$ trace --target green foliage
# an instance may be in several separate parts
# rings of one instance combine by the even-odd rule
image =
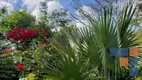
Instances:
[[[15,77],[14,73],[16,72],[15,66],[13,62],[15,62],[13,60],[7,57],[0,57],[0,80],[9,80],[10,78]]]
[[[24,79],[27,80],[36,80],[35,75],[36,74],[31,73]]]
[[[15,12],[10,13],[12,14],[6,15],[6,18],[8,26],[10,29],[15,28],[21,27],[25,28],[30,26],[33,20],[34,22],[35,19],[31,14],[26,12],[27,11],[13,11]]]
[[[10,54],[6,52],[2,52],[3,50],[8,48],[11,46],[8,44],[8,40],[4,40],[6,39],[2,40],[4,36],[5,35],[0,35],[0,49],[1,47],[0,52],[0,80],[9,80],[13,77],[16,77],[15,72],[16,74],[16,70],[17,71],[15,67],[14,60],[13,61],[12,56],[9,55],[9,56],[4,55],[6,54]]]
[[[0,32],[4,32],[10,29],[7,28],[3,26],[7,25],[6,21],[5,16],[7,12],[7,8],[6,7],[2,7],[0,10]]]
[[[103,75],[105,79],[106,80],[108,80],[108,77],[110,76],[109,80],[110,79],[114,79],[114,77],[112,77],[116,75],[117,77],[115,78],[120,79],[120,78],[117,76],[121,76],[121,79],[122,79],[126,79],[129,75],[127,75],[128,73],[128,69],[124,68],[124,69],[119,67],[119,62],[115,62],[115,61],[119,61],[119,57],[118,57],[115,59],[114,57],[110,57],[109,53],[109,49],[115,47],[123,48],[127,47],[127,48],[136,46],[137,45],[139,44],[135,41],[137,41],[135,32],[132,28],[130,24],[131,21],[134,14],[135,10],[136,9],[131,6],[129,8],[127,5],[127,7],[123,9],[123,10],[118,17],[114,19],[113,14],[113,9],[112,7],[108,8],[104,8],[101,15],[97,15],[100,16],[95,20],[90,17],[87,17],[87,19],[91,22],[89,27],[82,28],[80,29],[76,29],[72,31],[66,31],[66,34],[70,33],[69,34],[70,39],[78,50],[82,52],[85,56],[89,57],[92,64],[92,65],[89,66],[97,66],[97,64],[100,68],[103,67],[103,69],[100,69],[101,75],[103,70]],[[108,72],[114,73],[115,75],[108,75],[111,74]],[[117,72],[119,75],[116,74]],[[122,74],[123,71],[123,75]]]
[[[117,38],[116,27],[117,26],[113,25],[112,12],[112,8],[105,8],[103,13],[102,14],[97,20],[91,21],[92,23],[89,27],[81,28],[77,30],[76,29],[73,31],[66,31],[71,33],[69,34],[70,38],[76,45],[77,49],[79,49],[79,51],[83,52],[84,55],[90,58],[90,60],[92,64],[89,66],[95,66],[104,67],[100,71],[102,75],[102,71],[104,71],[103,76],[105,77],[101,77],[106,79],[104,80],[107,80],[108,74],[108,70],[114,70],[114,58],[110,57],[109,54],[109,48],[113,47],[117,47]],[[88,20],[93,20],[88,17],[87,16]]]
[[[45,47],[44,49],[39,47],[36,47],[36,49],[34,49],[34,52],[32,51],[31,50],[29,56],[32,52],[33,56],[32,54],[29,58],[27,56],[26,59],[27,65],[29,61],[30,62],[32,63],[29,63],[31,67],[31,69],[35,69],[41,72],[40,75],[41,76],[42,76],[48,80],[52,79],[67,80],[87,80],[94,79],[95,77],[95,75],[92,75],[97,71],[97,67],[93,67],[91,68],[89,67],[89,63],[90,59],[83,59],[82,53],[77,52],[71,45],[71,44],[67,38],[66,35],[62,34],[64,35],[57,35],[61,38],[60,39],[56,40],[57,39],[53,39],[55,45],[53,45],[49,47]]]
[[[56,78],[60,80],[94,80],[99,78],[102,79],[106,80],[110,79],[114,80],[115,79],[119,79],[124,80],[122,79],[130,78],[128,74],[128,68],[123,68],[119,67],[119,57],[113,58],[115,57],[110,57],[109,53],[109,49],[113,47],[117,47],[121,48],[128,47],[126,48],[132,47],[138,45],[137,40],[135,37],[136,35],[130,24],[135,11],[136,10],[132,6],[124,8],[120,15],[114,18],[113,14],[113,9],[112,7],[106,8],[103,9],[101,15],[98,15],[97,19],[96,20],[91,18],[92,17],[87,17],[87,19],[91,22],[89,26],[87,27],[76,29],[78,28],[71,29],[67,28],[60,31],[60,33],[56,33],[50,40],[53,44],[49,47],[47,47],[47,46],[43,48],[39,46],[34,47],[36,48],[29,49],[28,56],[25,57],[25,60],[26,64],[31,64],[29,65],[28,65],[32,71],[36,70],[37,69],[39,71],[36,71],[38,76],[49,79],[56,79]]]
[[[123,12],[119,18],[117,25],[119,32],[120,35],[119,35],[121,43],[118,45],[121,45],[121,47],[130,47],[138,45],[139,44],[135,43],[137,40],[135,37],[136,37],[135,31],[132,30],[132,25],[130,25],[132,18],[135,12],[136,8],[133,9],[133,6],[129,6],[131,7],[127,6],[123,11]]]
[[[25,68],[22,72],[23,76],[27,76],[25,80],[36,80],[37,78],[43,80],[94,80],[98,79],[111,80],[118,79],[122,80],[131,78],[128,74],[129,67],[123,68],[122,69],[119,65],[119,56],[115,58],[114,57],[110,57],[109,53],[109,49],[113,47],[123,48],[127,48],[137,46],[138,44],[135,32],[132,28],[131,21],[136,9],[131,6],[126,6],[128,7],[124,8],[122,12],[118,12],[120,14],[114,17],[113,12],[113,7],[105,7],[102,9],[102,13],[98,15],[95,19],[90,16],[92,15],[89,15],[83,14],[90,23],[91,24],[87,27],[80,28],[74,27],[76,28],[69,28],[71,27],[66,28],[66,23],[69,21],[61,17],[66,16],[69,14],[63,10],[60,11],[62,12],[53,12],[52,16],[49,17],[52,18],[53,22],[55,21],[54,27],[59,26],[65,27],[60,32],[56,33],[49,38],[51,39],[46,40],[40,38],[44,38],[44,36],[39,37],[35,39],[31,39],[27,40],[27,43],[17,46],[18,51],[17,49],[13,55],[15,56],[11,57],[12,56],[6,57],[0,57],[0,79],[4,80],[3,79],[12,77],[15,67],[14,62],[19,62],[24,64]],[[26,27],[30,26],[34,17],[25,11],[16,11],[6,16],[7,21],[9,25],[1,24],[1,26],[8,26],[12,29],[13,28],[22,27]],[[43,14],[41,18],[41,23],[37,26],[40,26],[48,30],[49,30],[49,35],[51,30],[47,24],[47,13],[46,11],[47,7],[45,2],[41,3],[42,8],[41,9],[41,13]],[[1,14],[4,14],[5,10],[1,9]],[[41,41],[43,43],[44,47],[40,45]],[[5,46],[1,45],[1,47],[8,47],[8,45]],[[2,17],[0,21],[3,21]],[[14,58],[14,61],[11,59]],[[28,75],[26,74],[24,73],[28,73]],[[4,44],[5,42],[1,43]]]
[[[60,79],[56,77],[52,76],[54,77],[51,76],[49,76],[44,80],[63,80],[61,79]]]
[[[39,26],[40,26],[45,29],[48,33],[48,36],[51,37],[52,35],[51,27],[48,25],[49,20],[48,22],[47,17],[48,17],[47,8],[47,4],[45,0],[44,2],[40,2],[40,21]]]
[[[7,13],[7,11],[6,7],[2,7],[0,10],[0,16],[2,16],[2,15]]]

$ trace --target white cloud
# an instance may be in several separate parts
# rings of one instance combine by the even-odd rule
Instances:
[[[40,17],[40,13],[39,9],[40,5],[40,2],[44,0],[35,0],[37,1],[29,0],[23,0],[23,5],[27,5],[28,11],[30,11],[32,15],[36,16],[36,20],[37,19]]]
[[[48,9],[48,13],[52,13],[54,10],[58,10],[64,7],[58,2],[54,1],[50,1],[47,3]]]
[[[13,6],[9,3],[4,1],[0,1],[0,8],[5,7],[3,6],[7,7],[7,8],[9,12],[13,10]]]
[[[39,18],[40,12],[39,10],[40,4],[41,1],[47,1],[48,11],[46,12],[51,13],[55,10],[59,10],[59,9],[64,7],[58,2],[57,2],[54,0],[51,1],[51,0],[23,0],[23,2],[21,6],[23,5],[27,5],[28,11],[29,11],[38,18]],[[0,8],[3,6],[8,6],[8,10],[11,10],[9,11],[14,10],[14,6],[17,1],[18,0],[0,0]]]
[[[83,16],[81,12],[82,12],[86,15],[92,16],[90,17],[95,19],[97,15],[93,8],[92,8],[88,6],[84,5],[77,10],[76,11],[75,13],[79,16],[76,17],[80,20],[77,20],[74,22],[77,28],[80,28],[89,26],[89,22],[86,17]]]
[[[32,11],[32,15],[36,16],[36,19],[39,19],[40,17],[40,12],[39,7],[37,7]]]
[[[17,0],[0,0],[1,1],[7,2],[13,4],[14,2],[15,4]]]
[[[37,1],[33,0],[23,0],[23,4],[24,4],[28,5],[28,9],[33,10],[38,6],[40,5],[40,0],[35,0]]]
[[[48,11],[47,9],[48,14],[51,14],[54,10],[58,10],[64,7],[59,3],[55,1],[49,1],[48,3],[47,1]],[[40,16],[40,12],[39,7],[40,7],[40,0],[39,1],[39,2],[33,3],[35,4],[32,4],[28,5],[32,8],[33,7],[32,13],[35,17],[36,15],[37,20]],[[27,1],[23,3],[27,3],[26,4],[31,2],[31,0],[24,0]],[[43,0],[43,1],[44,1],[45,0]]]

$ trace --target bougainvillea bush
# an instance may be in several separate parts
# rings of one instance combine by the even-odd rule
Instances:
[[[15,28],[15,29],[8,31],[7,36],[8,39],[12,39],[18,42],[18,43],[23,44],[25,40],[29,38],[34,37],[36,36],[36,32],[33,30],[28,30],[25,28]]]
[[[5,51],[9,51],[10,52],[6,54],[6,56],[10,56],[12,55],[13,60],[14,58],[15,65],[15,69],[16,67],[19,74],[19,77],[23,78],[24,77],[29,76],[27,75],[33,72],[37,72],[36,69],[32,69],[31,65],[29,64],[33,63],[31,64],[36,64],[34,59],[30,58],[31,61],[28,61],[27,63],[27,58],[28,60],[30,56],[34,56],[38,58],[38,56],[41,58],[37,53],[38,52],[33,53],[35,49],[37,47],[41,47],[43,49],[45,47],[50,46],[48,37],[48,34],[45,29],[36,25],[35,24],[36,28],[35,29],[33,28],[34,29],[19,28],[15,28],[11,30],[8,31],[6,35],[6,37],[12,44],[16,44],[12,46],[15,47],[15,50],[11,49],[11,48]],[[48,43],[49,45],[47,45]],[[31,51],[32,49],[33,51]],[[40,55],[42,55],[41,53]],[[32,63],[29,63],[30,62]]]

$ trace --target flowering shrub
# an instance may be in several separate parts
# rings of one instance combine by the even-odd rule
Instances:
[[[20,70],[23,70],[24,69],[24,65],[22,64],[16,64],[16,68]]]
[[[48,39],[48,35],[45,30],[44,28],[38,27],[38,28],[37,32],[42,35],[43,35],[45,40],[46,40]]]
[[[0,56],[9,56],[13,50],[16,50],[16,48],[14,47],[10,48],[8,48],[6,49],[0,50]],[[6,53],[4,54],[1,53]]]
[[[20,41],[20,45],[21,44],[28,38],[36,36],[36,32],[33,30],[28,30],[24,28],[16,28],[12,30],[11,30],[7,33],[7,37],[8,39],[12,39],[16,41]]]

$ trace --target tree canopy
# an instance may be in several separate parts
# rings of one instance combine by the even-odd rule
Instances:
[[[9,27],[11,28],[20,27],[25,27],[23,28],[30,26],[33,20],[34,22],[35,18],[35,17],[29,13],[25,11],[15,11],[10,14],[6,16],[6,19]]]

